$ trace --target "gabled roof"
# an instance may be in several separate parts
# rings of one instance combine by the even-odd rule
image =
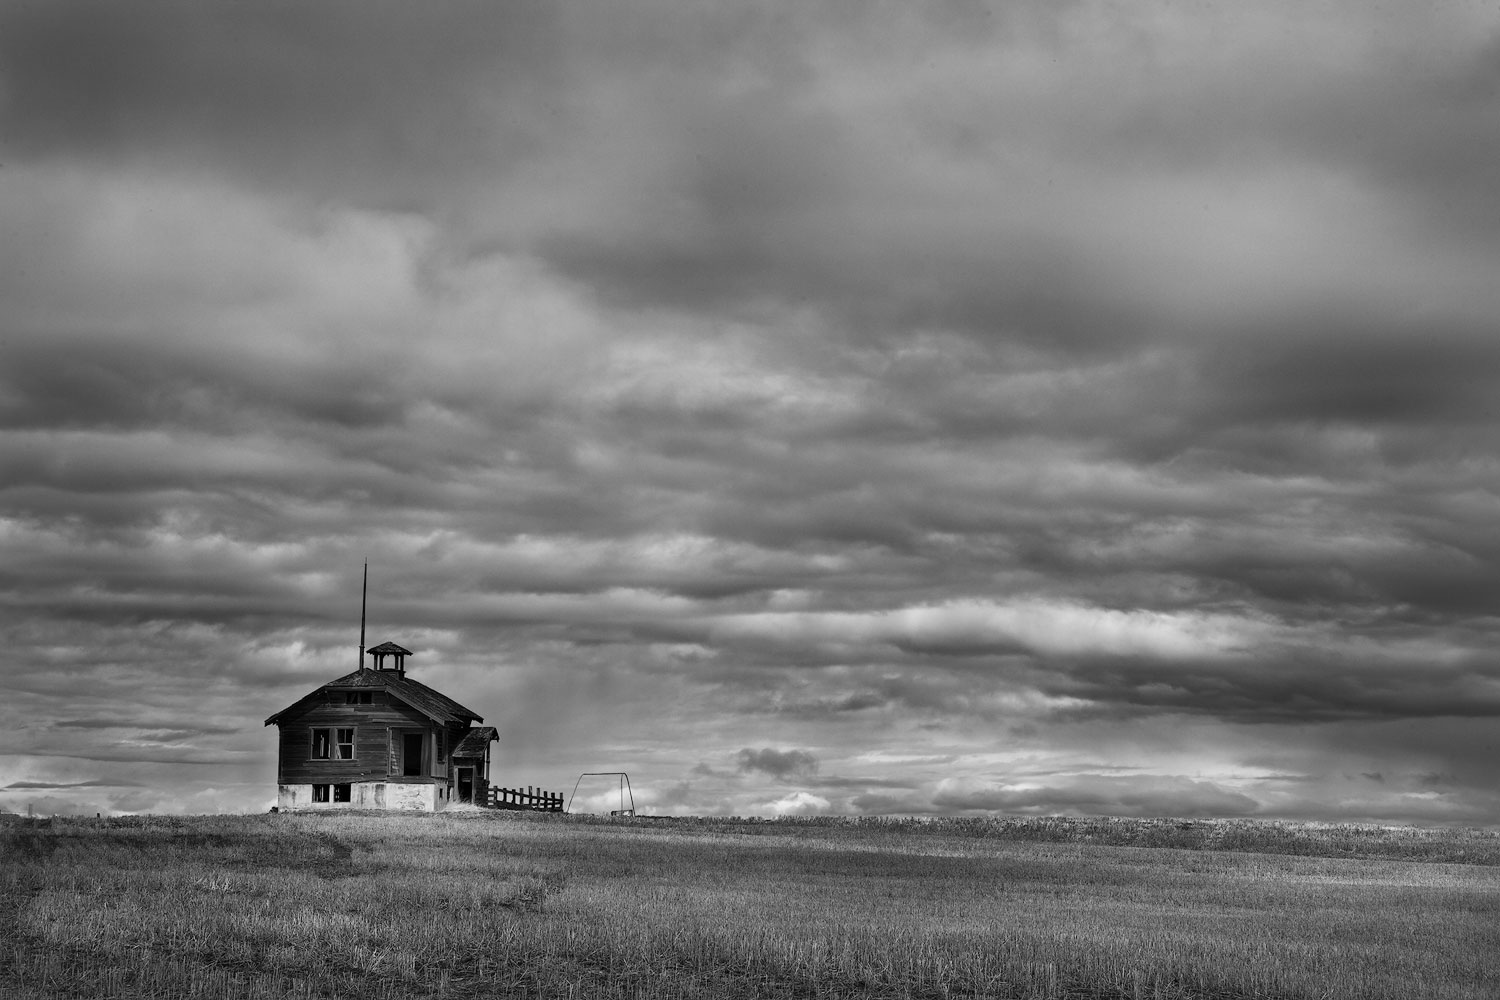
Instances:
[[[393,642],[387,641],[366,650],[366,655],[375,653],[384,654],[413,655],[410,651]]]
[[[498,731],[493,727],[482,726],[470,729],[453,749],[451,753],[451,757],[480,757],[484,756],[489,742],[498,740]]]
[[[318,701],[325,690],[339,690],[383,688],[390,694],[441,724],[460,722],[482,722],[482,717],[432,688],[393,671],[366,670],[356,671],[326,683],[293,704],[266,719],[265,725],[278,724],[285,717],[297,714]]]

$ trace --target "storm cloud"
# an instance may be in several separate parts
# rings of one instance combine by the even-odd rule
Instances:
[[[1500,188],[1500,16],[1485,8],[1377,9],[1364,4],[780,4],[734,12],[656,1],[608,4],[24,4],[0,8],[0,498],[0,806],[103,811],[261,809],[274,797],[274,744],[259,721],[354,665],[361,563],[371,563],[370,630],[414,650],[412,671],[500,727],[497,781],[565,789],[584,771],[629,770],[644,809],[728,813],[1012,811],[1500,822],[1497,750],[1500,476]]]
[[[781,752],[771,747],[758,750],[744,748],[737,755],[737,769],[742,772],[761,772],[777,778],[814,775],[819,767],[816,757],[807,751],[794,749]]]

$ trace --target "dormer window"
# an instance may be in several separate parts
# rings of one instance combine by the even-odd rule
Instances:
[[[368,705],[373,703],[373,693],[369,691],[351,692],[346,692],[345,701],[346,705],[357,705],[359,704]]]

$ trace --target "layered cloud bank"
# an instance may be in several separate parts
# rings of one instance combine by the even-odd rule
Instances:
[[[1500,823],[1497,520],[1500,515],[1500,190],[1500,14],[1479,7],[1384,11],[1353,3],[1122,8],[1115,4],[775,5],[735,14],[664,2],[601,5],[285,6],[19,5],[0,10],[0,407],[0,807],[66,811],[263,809],[274,797],[274,745],[262,719],[354,665],[361,562],[371,561],[371,635],[415,649],[412,671],[500,727],[499,780],[567,790],[582,771],[629,770],[643,810],[684,813],[1058,812]],[[604,809],[614,788],[579,791]]]

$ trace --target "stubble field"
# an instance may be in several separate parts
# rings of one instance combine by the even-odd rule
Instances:
[[[37,821],[0,816],[0,993],[9,997],[776,997],[1409,998],[1500,998],[1500,833],[1302,826],[1266,823],[1040,819],[905,821],[597,820],[474,811],[433,816],[337,814]]]

